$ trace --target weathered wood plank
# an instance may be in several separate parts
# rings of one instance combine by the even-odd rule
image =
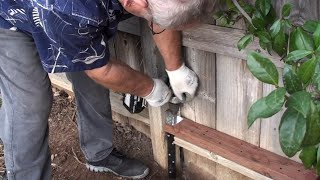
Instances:
[[[141,52],[141,48],[140,37],[135,35],[122,32],[118,32],[114,40],[113,48],[114,56],[134,69],[138,71],[143,71],[143,65]],[[140,113],[136,114],[132,114],[125,109],[122,104],[122,96],[118,95],[116,100],[113,93],[113,97],[111,96],[112,107],[113,111],[117,112],[127,117],[128,124],[132,126],[137,130],[143,133],[149,137],[151,137],[150,126],[149,113],[147,108]],[[140,20],[137,18],[128,19],[134,22]],[[140,34],[140,25],[138,28]]]
[[[251,143],[255,145],[259,145],[260,127],[259,121],[249,129],[247,125],[247,113],[252,103],[261,96],[262,90],[262,84],[252,76],[246,65],[246,61],[236,59],[221,55],[217,55],[217,93],[217,125],[216,123],[217,130]],[[228,169],[221,166],[222,165],[217,165],[217,173],[218,179],[247,179],[239,174],[233,172]]]
[[[203,25],[195,29],[187,30],[183,32],[183,45],[187,47],[195,48],[206,51],[212,52],[223,55],[240,59],[247,59],[247,54],[251,51],[260,50],[265,56],[269,58],[275,63],[277,67],[284,67],[279,57],[275,55],[271,56],[267,53],[259,48],[259,43],[256,41],[252,44],[248,46],[245,50],[239,51],[237,45],[238,41],[242,38],[244,34],[243,30],[228,28],[210,25]]]
[[[165,105],[161,107],[153,107],[149,106],[149,118],[151,119],[150,124],[151,138],[152,142],[155,161],[163,168],[166,169],[168,165],[167,160],[167,143],[165,137],[164,127],[166,114],[165,112],[169,106]],[[141,33],[145,35],[141,37],[141,46],[143,50],[142,52],[145,71],[148,75],[154,78],[159,78],[164,75],[165,70],[163,61],[161,56],[153,40],[153,38],[148,26],[145,21],[141,21]]]
[[[236,60],[236,61],[232,58],[224,56],[217,55],[217,120],[217,130],[225,133],[248,142],[255,145],[259,145],[260,128],[260,124],[261,123],[257,122],[248,130],[247,119],[247,114],[251,105],[258,99],[262,96],[262,85],[251,73],[247,68],[246,61]]]
[[[197,95],[193,101],[184,104],[181,110],[182,116],[191,118],[196,122],[205,125],[212,128],[215,128],[216,121],[215,120],[215,112],[216,108],[215,95],[215,54],[191,48],[185,48],[185,52],[186,64],[198,75],[199,79],[199,87]],[[215,176],[215,171],[214,171],[216,164],[205,159],[196,154],[185,151],[186,166],[186,170],[192,172],[199,171],[202,173],[207,173],[203,176],[209,176],[207,175]],[[202,169],[201,171],[198,169]]]
[[[197,146],[186,141],[176,137],[174,143],[178,146],[182,147],[192,152],[209,159],[210,160],[229,168],[234,171],[238,172],[246,176],[256,180],[270,180],[270,178],[262,175],[252,170],[238,164],[227,159],[212,152]]]
[[[115,54],[117,59],[120,60],[128,65],[132,68],[138,71],[143,71],[142,57],[140,49],[141,49],[140,37],[131,34],[120,32],[118,32],[114,39],[115,45],[114,43]]]
[[[255,41],[253,44],[249,45],[247,49],[240,51],[237,48],[237,44],[240,39],[244,36],[245,31],[237,29],[228,28],[211,25],[202,25],[201,27],[183,31],[183,46],[191,48],[195,48],[199,50],[207,51],[232,57],[239,59],[246,59],[248,52],[257,50],[259,46],[260,48],[258,41]],[[277,67],[283,67],[283,63],[281,62],[279,57],[275,55],[271,56],[263,50],[258,49],[262,51],[265,56],[273,60]],[[133,29],[135,25],[132,24]],[[127,32],[129,31],[124,31]]]
[[[215,118],[216,111],[215,113],[216,107],[216,89],[215,80],[216,76],[215,67],[216,64],[215,59],[215,54],[213,53],[203,51],[191,48],[186,48],[185,51],[187,61],[186,63],[197,75],[199,79],[199,85],[197,95],[193,100],[189,103],[184,104],[182,110],[184,117],[189,117],[188,114],[190,114],[193,120],[198,123],[205,125],[212,128],[215,128],[216,122]],[[187,112],[191,110],[193,112]]]
[[[137,17],[132,17],[128,19],[119,23],[118,26],[118,30],[124,32],[139,36],[141,35],[140,22],[139,18]]]
[[[293,5],[292,8],[293,6],[292,12],[290,18],[293,22],[294,24],[299,25],[303,25],[306,20],[317,20],[319,17],[319,10],[318,12],[319,5],[319,1],[315,0],[279,0],[275,1],[275,7],[277,11],[278,14],[280,14],[282,7],[284,4],[289,3]]]
[[[251,144],[228,135],[199,124],[185,118],[182,122],[174,126],[166,125],[165,130],[176,137],[186,141],[192,144],[207,150],[227,159],[269,178],[282,180],[293,179],[315,179],[316,177],[315,172],[310,170],[305,170],[302,164],[296,162],[275,154]]]
[[[68,80],[65,74],[66,73],[57,73],[55,74],[49,74],[50,82],[51,80],[52,85],[58,88],[58,89],[62,89],[68,93],[70,95],[72,94],[73,96],[73,91],[71,82]]]

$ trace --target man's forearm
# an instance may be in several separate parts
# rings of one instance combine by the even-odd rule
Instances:
[[[125,64],[117,61],[111,60],[107,65],[97,69],[91,70],[86,71],[89,77],[96,81],[98,83],[105,87],[114,91],[124,93],[128,93],[142,97],[149,95],[153,88],[153,81],[151,78],[140,72],[136,71]]]
[[[182,44],[181,33],[180,31],[170,30],[166,30],[160,34],[157,34],[153,36],[155,42],[164,60],[165,64],[167,70],[172,71],[177,69],[181,66],[183,62],[181,58],[182,56]],[[159,33],[162,29],[154,24],[154,31]]]

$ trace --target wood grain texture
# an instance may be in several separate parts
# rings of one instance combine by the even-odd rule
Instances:
[[[246,59],[248,52],[257,50],[261,51],[263,55],[271,59],[275,63],[277,67],[283,67],[283,63],[279,61],[279,57],[275,55],[271,56],[267,53],[259,48],[259,44],[257,40],[253,43],[248,46],[245,50],[239,51],[237,47],[238,42],[244,35],[245,31],[239,29],[235,29],[216,26],[210,25],[202,25],[196,29],[192,29],[183,31],[183,45],[190,48],[194,48],[227,56],[232,57],[239,59]]]
[[[151,137],[154,155],[155,160],[162,168],[167,169],[168,164],[167,163],[167,144],[165,136],[164,127],[166,115],[165,111],[168,110],[168,105],[165,105],[161,107],[153,107],[149,106],[149,111],[150,125]],[[143,60],[145,69],[145,73],[154,78],[163,77],[165,70],[163,61],[161,56],[153,40],[152,35],[146,22],[142,20],[141,25],[141,33],[145,35],[141,37],[141,41]]]
[[[251,144],[228,135],[199,124],[185,118],[182,122],[174,126],[166,125],[165,130],[176,137],[186,141],[192,144],[207,150],[227,159],[269,178],[282,180],[293,179],[315,179],[316,177],[315,172],[310,170],[305,170],[302,164],[296,162],[275,154]]]
[[[274,4],[278,14],[279,15],[284,4],[288,3],[292,4],[293,9],[292,10],[292,14],[291,12],[290,18],[296,26],[297,25],[303,25],[306,20],[317,20],[319,17],[319,1],[317,0],[276,0],[278,1],[273,1]]]
[[[244,175],[253,179],[267,180],[271,179],[258,173],[252,170],[242,166],[225,158],[207,150],[190,143],[186,141],[176,137],[174,143],[179,146],[184,148],[192,152],[202,156],[208,159],[231,169],[225,170],[226,168],[217,170],[216,172],[219,173],[219,178],[223,177],[226,179],[231,179],[229,174],[233,173],[231,170],[238,172]],[[228,173],[225,172],[227,171]]]
[[[137,17],[132,17],[124,21],[121,21],[118,25],[118,30],[124,32],[139,36],[141,35],[140,22],[139,18]]]
[[[140,37],[126,33],[120,32],[118,32],[114,39],[115,45],[114,43],[115,54],[117,59],[120,60],[128,65],[132,68],[138,71],[143,71],[143,65],[141,51]]]
[[[247,119],[247,114],[252,104],[258,99],[262,96],[262,84],[256,78],[252,76],[251,72],[247,68],[246,61],[236,60],[236,61],[232,58],[224,56],[217,55],[217,130],[225,133],[255,145],[259,145],[260,128],[260,124],[261,123],[257,122],[248,130]]]
[[[181,112],[184,117],[189,117],[194,121],[212,128],[215,128],[216,120],[215,121],[216,100],[215,93],[216,89],[215,84],[215,54],[208,52],[195,49],[191,48],[185,48],[185,60],[187,65],[198,75],[199,79],[199,87],[197,95],[191,102],[185,103],[182,107]],[[191,172],[200,172],[211,176],[215,176],[215,163],[207,159],[193,153],[189,151],[185,151],[185,170]]]
[[[114,53],[117,59],[118,59],[125,63],[135,70],[143,72],[143,64],[141,52],[141,41],[139,36],[121,32],[118,32],[114,40]],[[113,111],[119,112],[120,114],[128,117],[128,124],[132,126],[139,131],[143,133],[149,137],[151,137],[150,126],[150,122],[148,108],[146,108],[143,112],[136,114],[132,114],[126,110],[123,106],[120,100],[121,104],[117,103],[120,102],[112,98],[112,103]],[[131,18],[125,21],[126,22],[138,24],[139,20],[138,18]],[[140,33],[140,26],[135,26],[137,27],[136,31]]]
[[[208,52],[195,49],[191,48],[186,48],[185,51],[186,63],[197,75],[199,79],[199,85],[196,97],[189,103],[183,105],[182,112],[184,117],[188,117],[188,113],[195,122],[205,125],[212,128],[215,128],[216,122],[215,118],[216,111],[215,113],[216,107],[216,88],[215,81],[216,77],[215,66],[216,65],[215,58],[215,54]]]
[[[183,31],[183,46],[190,48],[194,48],[200,50],[211,52],[228,56],[240,59],[246,59],[248,52],[257,50],[261,50],[263,55],[273,60],[277,67],[283,67],[283,63],[279,62],[280,58],[274,54],[275,55],[271,56],[266,52],[257,47],[260,47],[257,39],[253,44],[249,45],[247,49],[238,52],[237,44],[239,40],[243,37],[245,32],[244,30],[228,28],[211,25],[201,25],[200,27]],[[142,48],[144,51],[150,49],[147,47]],[[131,24],[132,28],[137,25]],[[142,34],[147,33],[146,31]]]

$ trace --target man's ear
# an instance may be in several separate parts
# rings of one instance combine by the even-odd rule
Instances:
[[[143,8],[147,8],[148,7],[148,3],[147,0],[123,0],[123,6],[125,7],[129,7],[135,5],[137,5]]]

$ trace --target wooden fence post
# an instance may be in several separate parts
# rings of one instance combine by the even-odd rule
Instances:
[[[157,108],[148,106],[149,111],[150,125],[151,137],[153,149],[154,159],[163,169],[167,169],[167,147],[164,129],[165,117],[165,112],[168,108],[167,105]],[[163,61],[161,56],[154,42],[153,41],[153,37],[145,20],[141,20],[141,34],[144,34],[141,37],[141,44],[143,56],[143,60],[145,69],[145,73],[154,78],[160,78],[165,73],[165,69]]]

